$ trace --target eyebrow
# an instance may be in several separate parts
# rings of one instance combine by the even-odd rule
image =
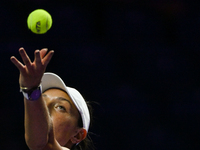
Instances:
[[[67,99],[62,97],[58,97],[55,99],[62,101],[67,101],[70,105],[72,108],[72,103]],[[47,95],[46,94],[42,94],[42,96],[47,97]]]
[[[57,97],[56,99],[63,101],[67,101],[70,105],[72,108],[72,106],[71,102],[67,99],[62,97]]]

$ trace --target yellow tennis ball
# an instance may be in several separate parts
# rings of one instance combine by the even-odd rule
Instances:
[[[41,9],[37,9],[33,11],[29,14],[29,15],[27,19],[27,24],[29,29],[34,33],[39,34],[43,34],[45,33],[51,28],[52,24],[52,18],[50,14],[45,10]]]

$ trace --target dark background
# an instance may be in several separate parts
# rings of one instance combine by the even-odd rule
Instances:
[[[93,104],[94,110],[94,123],[90,130],[92,138],[97,150],[118,150],[122,149],[137,150],[188,150],[199,149],[200,119],[200,84],[199,80],[200,72],[200,11],[199,6],[200,2],[182,0],[143,0],[139,1],[129,0],[100,0],[88,1],[82,0],[78,1],[60,0],[6,0],[0,1],[0,77],[1,81],[0,92],[1,97],[0,106],[0,149],[5,150],[27,150],[24,138],[24,120],[23,95],[19,92],[18,77],[19,73],[16,67],[11,63],[10,58],[13,55],[21,60],[17,50],[21,47],[25,47],[32,60],[34,50],[43,48],[54,49],[55,53],[50,63],[47,68],[47,71],[57,73],[66,83],[66,84],[77,89],[82,93],[86,100],[98,102],[100,104]],[[28,30],[26,21],[29,13],[38,8],[46,9],[52,16],[53,20],[52,28],[45,34],[41,35],[37,35]]]

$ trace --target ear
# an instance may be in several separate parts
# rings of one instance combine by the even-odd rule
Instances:
[[[81,128],[79,130],[78,128],[76,135],[72,137],[71,138],[71,142],[74,144],[80,143],[81,141],[85,139],[87,135],[87,131],[85,129]]]

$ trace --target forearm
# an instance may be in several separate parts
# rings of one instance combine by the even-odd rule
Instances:
[[[32,101],[26,100],[24,97],[25,113],[25,136],[26,142],[30,149],[31,148],[35,149],[37,148],[41,148],[45,146],[47,144],[48,140],[48,136],[50,129],[51,125],[51,121],[50,116],[49,116],[47,107],[44,101],[41,96],[38,100],[34,101]]]

